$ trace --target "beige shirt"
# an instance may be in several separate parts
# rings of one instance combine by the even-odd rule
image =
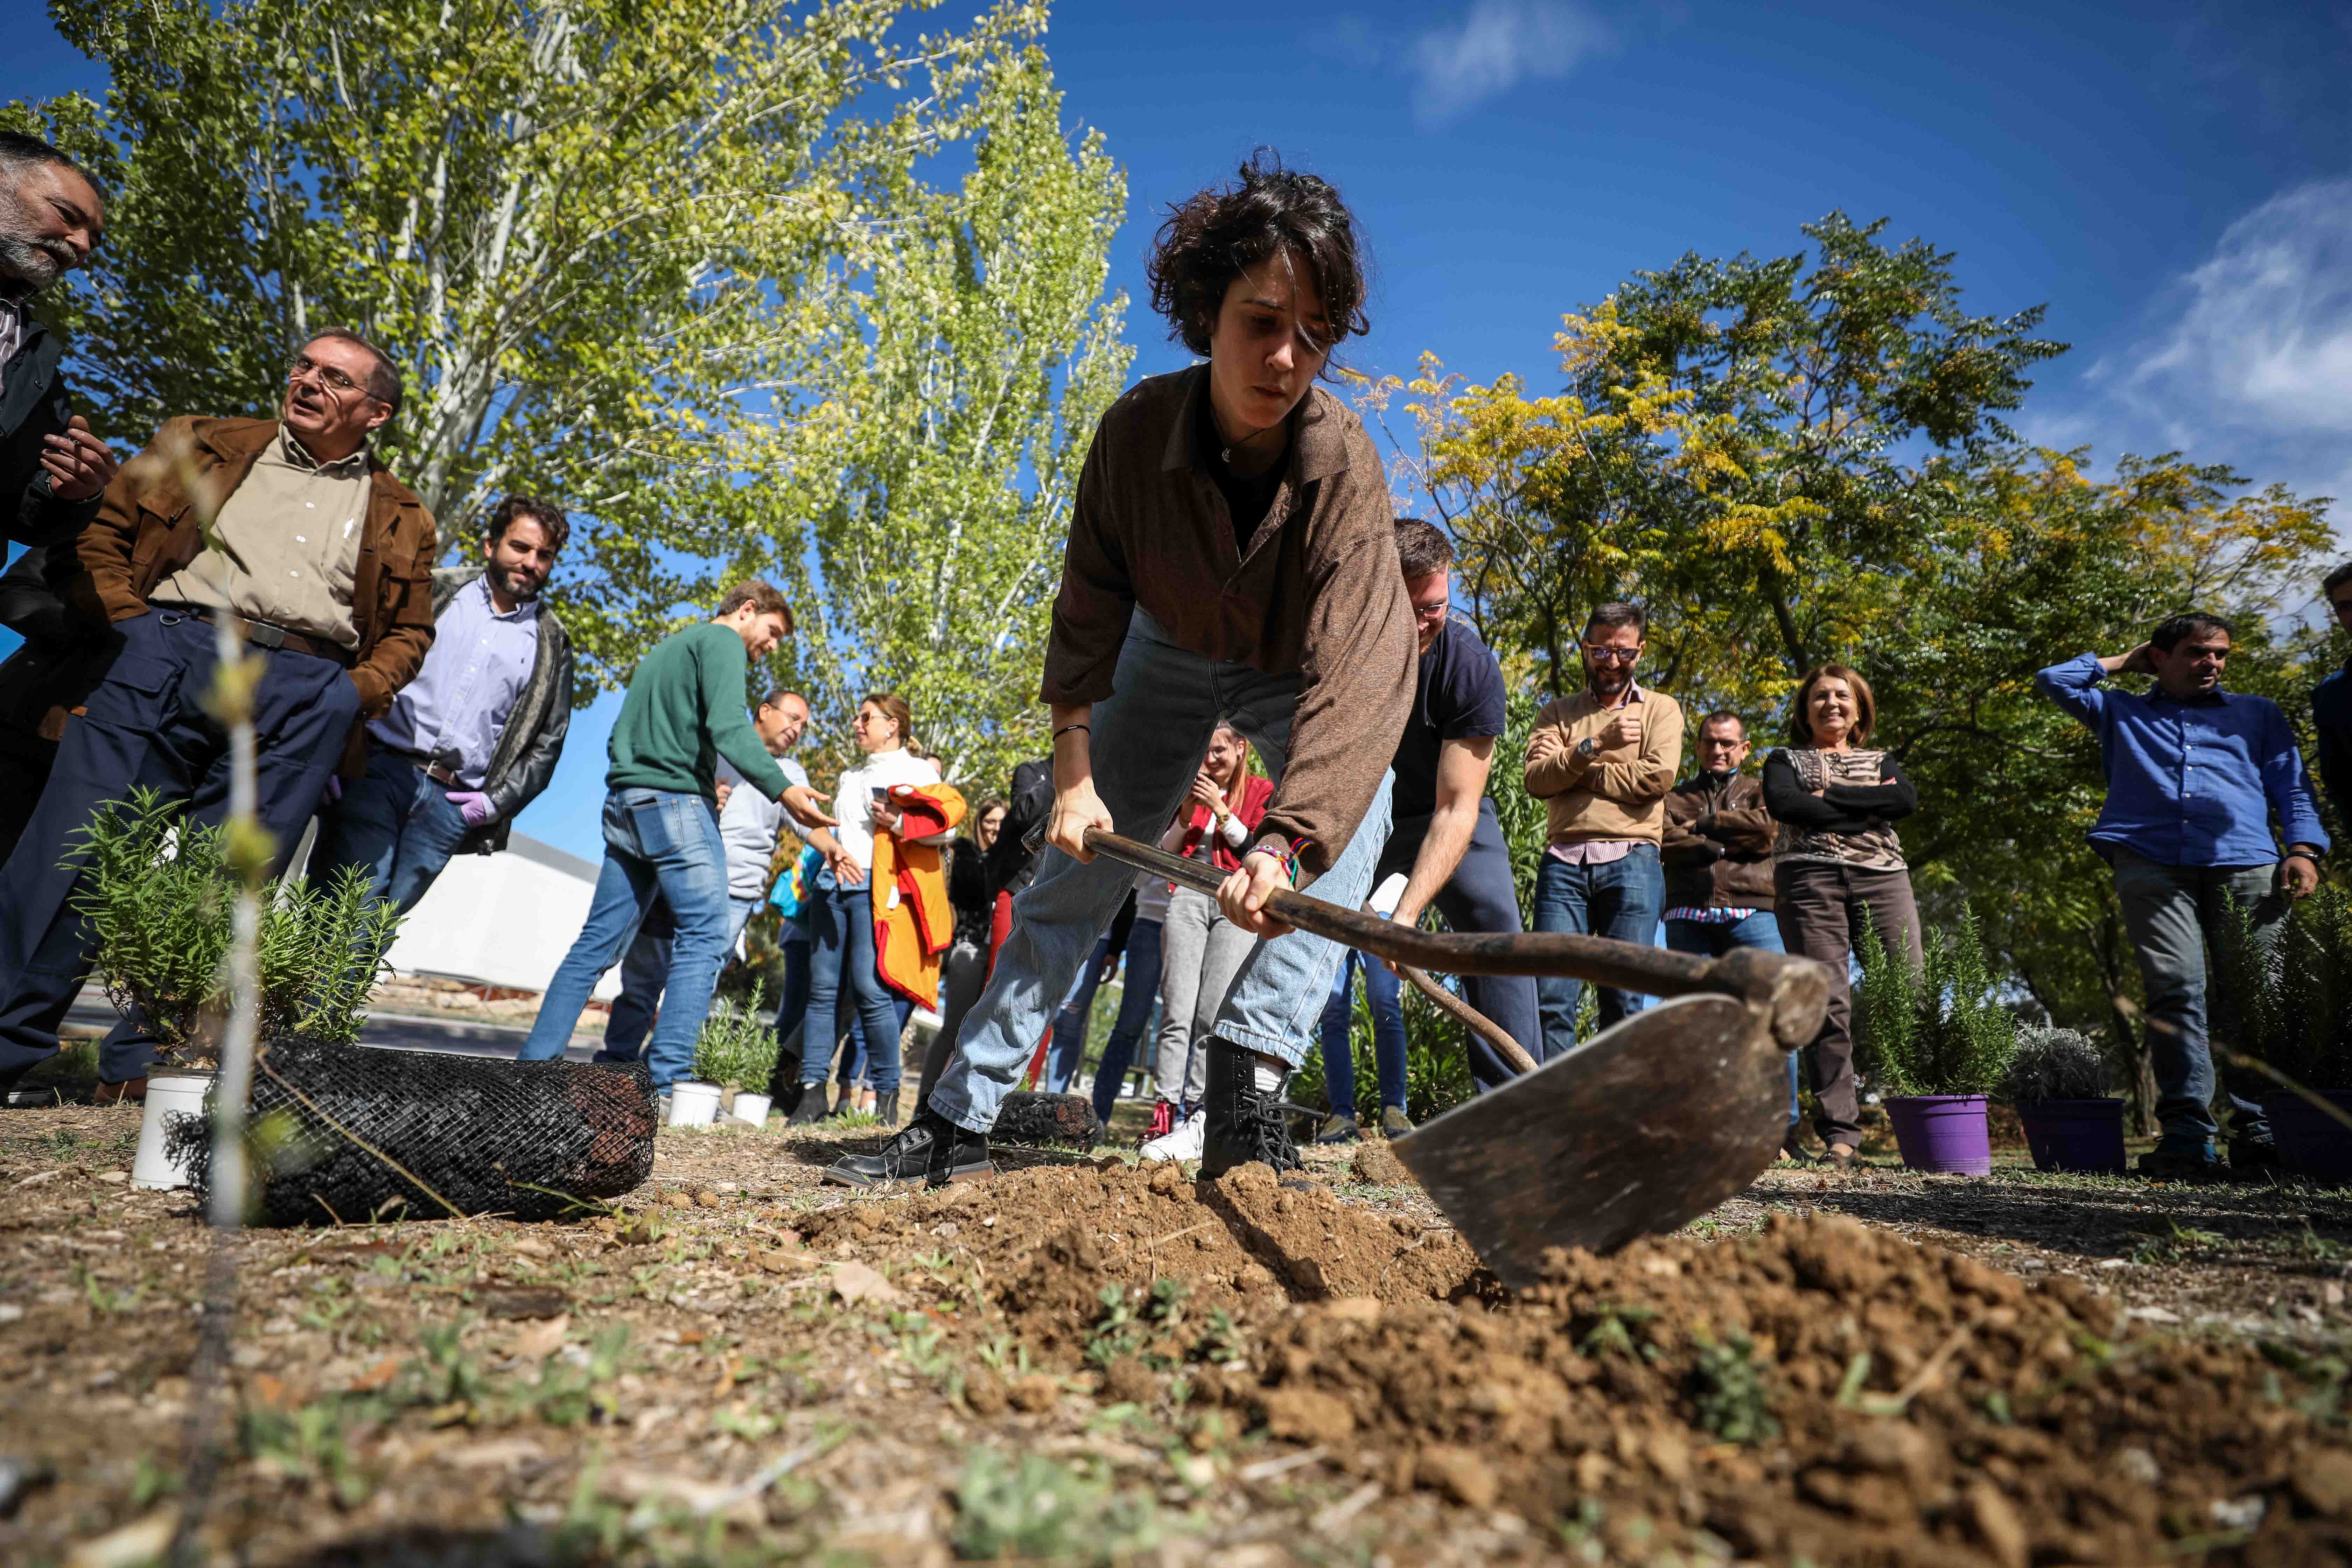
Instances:
[[[365,447],[334,463],[318,464],[289,432],[280,431],[221,508],[205,548],[190,564],[160,582],[147,599],[220,610],[356,649],[360,639],[351,608],[353,580],[369,503],[371,481]]]
[[[1661,693],[1632,685],[1623,701],[1604,709],[1589,689],[1549,702],[1538,713],[1527,753],[1524,778],[1528,793],[1548,802],[1548,840],[1554,846],[1605,841],[1660,842],[1664,826],[1664,800],[1679,769],[1685,722],[1678,702]],[[1599,749],[1588,758],[1580,744],[1607,726],[1620,710],[1632,707],[1643,718],[1638,742]],[[1607,850],[1588,859],[1615,858]]]

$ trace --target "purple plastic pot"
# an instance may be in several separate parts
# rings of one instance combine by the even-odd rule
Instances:
[[[2282,1161],[2294,1173],[2332,1184],[2352,1184],[2352,1131],[2300,1096],[2284,1091],[2263,1097],[2260,1104],[2272,1127]],[[2315,1092],[2339,1108],[2352,1110],[2352,1088],[2316,1089]]]
[[[1895,1131],[1903,1163],[1907,1169],[1925,1173],[1989,1174],[1991,1163],[1985,1095],[1930,1095],[1890,1098],[1883,1102]]]
[[[2044,1171],[2120,1173],[2127,1170],[2123,1121],[2125,1102],[2120,1097],[2081,1100],[2061,1100],[2018,1105],[2017,1109],[2036,1168]]]

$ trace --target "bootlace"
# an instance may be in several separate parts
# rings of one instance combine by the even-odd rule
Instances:
[[[1301,1168],[1302,1163],[1293,1144],[1280,1094],[1251,1091],[1242,1098],[1239,1131],[1247,1141],[1256,1159],[1279,1171]]]

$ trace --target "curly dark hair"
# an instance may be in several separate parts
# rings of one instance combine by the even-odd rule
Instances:
[[[527,517],[538,522],[550,547],[560,553],[569,540],[569,521],[565,512],[551,504],[528,495],[509,494],[503,499],[490,514],[485,530],[487,542],[494,546],[502,538],[518,517]]]
[[[1278,252],[1290,251],[1303,261],[1323,302],[1329,337],[1320,349],[1370,330],[1363,306],[1367,282],[1360,231],[1335,186],[1317,176],[1288,169],[1272,149],[1260,148],[1239,168],[1237,184],[1203,189],[1171,209],[1157,233],[1146,270],[1154,308],[1171,323],[1171,336],[1205,358],[1224,294],[1234,279]]]

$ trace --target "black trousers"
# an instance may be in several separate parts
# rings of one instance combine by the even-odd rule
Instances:
[[[68,722],[49,779],[20,839],[0,871],[0,1085],[55,1054],[58,1026],[89,973],[94,955],[85,921],[71,909],[87,858],[71,847],[97,808],[142,786],[190,805],[197,824],[215,823],[226,816],[228,777],[226,732],[203,708],[215,672],[215,628],[182,613],[160,607],[115,626],[124,644],[106,679],[89,696],[86,713]],[[259,816],[277,845],[277,869],[283,869],[360,713],[360,696],[341,663],[280,648],[270,652],[255,696]],[[121,1071],[130,1057],[110,1039],[109,1063]]]
[[[1475,828],[1458,868],[1432,901],[1454,931],[1517,933],[1524,930],[1507,846],[1491,800],[1481,798]],[[1540,1060],[1540,1027],[1536,981],[1531,975],[1465,976],[1465,998]],[[1374,878],[1375,886],[1394,873],[1409,872],[1427,834],[1433,817],[1423,815],[1396,818]],[[1473,1080],[1481,1090],[1499,1087],[1517,1075],[1485,1039],[1470,1034],[1467,1047]]]

